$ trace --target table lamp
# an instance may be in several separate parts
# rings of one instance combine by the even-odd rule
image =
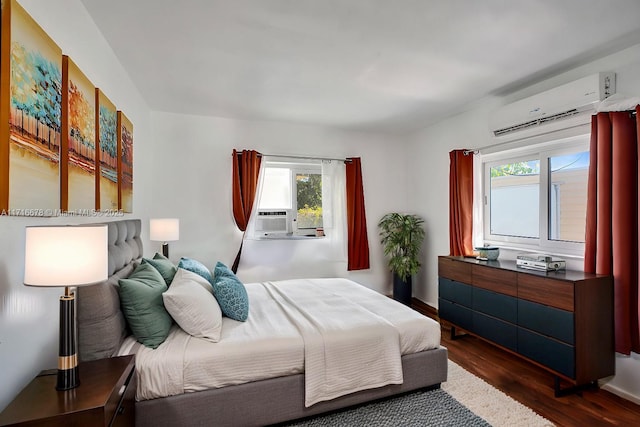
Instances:
[[[162,245],[162,253],[165,257],[169,257],[168,241],[179,241],[179,219],[175,218],[159,218],[150,220],[150,240],[163,242]]]
[[[108,273],[108,233],[106,225],[78,225],[76,226],[27,226],[25,236],[25,261],[24,284],[28,286],[49,287],[65,287],[65,292],[60,298],[60,326],[58,368],[56,390],[68,390],[79,386],[75,308],[75,293],[70,291],[71,287],[96,284],[107,279]]]

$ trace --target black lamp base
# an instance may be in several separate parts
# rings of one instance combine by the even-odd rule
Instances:
[[[168,258],[169,256],[169,249],[168,242],[167,244],[166,242],[162,244],[162,253],[164,257]]]
[[[69,288],[65,286],[65,295],[60,297],[60,328],[59,345],[58,368],[56,390],[68,390],[79,386],[78,361],[76,347],[76,329],[75,306],[75,294],[69,292]]]
[[[79,384],[78,366],[70,369],[63,370],[59,368],[57,372],[57,377],[56,390],[62,391],[71,389],[76,388]]]

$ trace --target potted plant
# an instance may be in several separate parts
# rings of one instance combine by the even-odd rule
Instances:
[[[419,253],[425,234],[423,227],[424,220],[416,215],[411,214],[389,213],[382,217],[378,224],[383,251],[388,260],[389,267],[394,276],[393,298],[407,305],[411,305],[412,291],[412,276],[417,273],[421,265],[419,261]]]

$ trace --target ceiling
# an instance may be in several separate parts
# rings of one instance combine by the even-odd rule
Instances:
[[[188,0],[81,0],[151,109],[158,111],[257,120],[274,120],[379,132],[409,132],[464,109],[470,102],[527,85],[612,52],[640,42],[640,1],[632,0]]]

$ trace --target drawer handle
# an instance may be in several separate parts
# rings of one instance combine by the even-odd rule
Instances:
[[[127,385],[126,387],[126,385],[122,385],[118,393],[119,397],[120,395],[121,397],[126,390]]]

